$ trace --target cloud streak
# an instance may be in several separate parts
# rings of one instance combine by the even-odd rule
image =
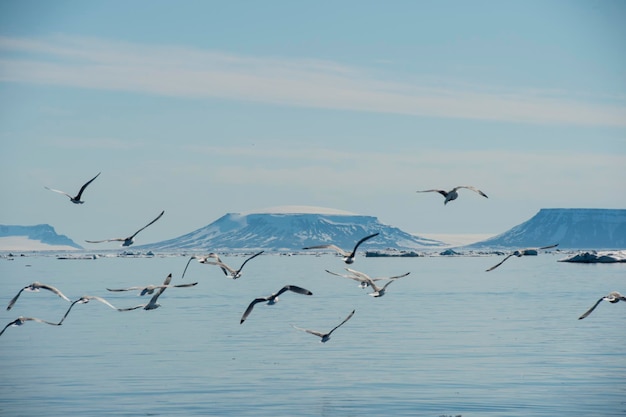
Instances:
[[[497,91],[492,88],[438,87],[417,82],[398,82],[389,75],[385,76],[333,62],[316,60],[263,58],[230,54],[178,46],[137,44],[78,37],[57,36],[37,39],[0,37],[0,81],[5,82],[56,85],[78,88],[132,92],[176,97],[229,99],[302,107],[411,115],[426,117],[484,120],[538,124],[552,124],[626,127],[626,106],[621,103],[577,98],[549,91]]]
[[[347,185],[342,179],[354,179],[352,187],[364,187],[379,194],[389,190],[404,189],[411,193],[419,189],[434,188],[451,188],[465,181],[482,186],[499,187],[498,194],[505,195],[510,199],[529,198],[552,200],[555,195],[567,195],[589,201],[606,197],[615,201],[625,200],[611,191],[619,186],[626,164],[626,156],[619,154],[602,154],[553,151],[517,151],[495,150],[466,151],[423,149],[420,153],[387,152],[383,154],[375,151],[354,150],[346,151],[311,147],[297,148],[252,149],[248,147],[206,146],[190,146],[185,148],[188,153],[214,156],[210,169],[203,165],[198,165],[198,172],[209,169],[213,175],[204,175],[226,184],[254,184],[255,188],[267,185],[289,185],[308,190],[319,188],[339,191]],[[506,183],[501,183],[500,178],[507,178]]]

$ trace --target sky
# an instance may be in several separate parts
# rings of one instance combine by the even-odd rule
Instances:
[[[0,188],[0,224],[23,225],[48,224],[87,248],[117,248],[120,242],[91,245],[83,241],[129,236],[165,210],[163,218],[137,236],[137,244],[168,240],[209,224],[225,214],[251,212],[282,205],[319,206],[377,217],[381,222],[415,234],[499,234],[532,217],[542,208],[626,208],[626,3],[622,1],[339,1],[296,2],[290,1],[60,1],[8,0],[0,2]],[[444,206],[442,195],[415,191],[452,188],[458,185],[473,185],[488,195],[488,199],[463,189],[458,199]],[[65,196],[45,190],[45,186],[73,193],[99,172],[103,173],[84,192],[82,205],[74,205]]]

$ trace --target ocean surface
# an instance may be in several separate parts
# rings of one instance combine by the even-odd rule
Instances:
[[[404,416],[626,416],[626,303],[603,303],[584,321],[577,318],[601,297],[614,289],[626,294],[626,264],[573,264],[556,262],[566,255],[556,253],[510,259],[491,273],[484,270],[501,260],[499,256],[470,257],[358,258],[352,267],[373,277],[412,273],[392,283],[382,298],[371,297],[353,281],[328,274],[325,269],[345,274],[342,259],[333,255],[262,255],[247,263],[239,280],[226,279],[219,268],[192,261],[183,280],[181,276],[188,257],[174,256],[145,258],[109,257],[87,260],[60,260],[53,256],[30,256],[0,259],[0,320],[2,327],[21,315],[58,322],[70,304],[48,291],[24,292],[10,312],[4,308],[21,287],[36,281],[56,286],[72,300],[86,294],[104,297],[117,307],[128,307],[147,302],[150,296],[139,297],[136,291],[112,293],[105,289],[161,283],[172,272],[172,283],[199,282],[194,288],[168,288],[159,299],[160,309],[118,312],[97,301],[76,305],[60,327],[30,321],[20,327],[9,327],[0,338],[0,416]],[[242,313],[254,298],[269,295],[289,283],[312,290],[312,297],[288,292],[274,305],[257,304],[246,322],[239,324]],[[292,328],[290,324],[326,332],[341,322],[353,309],[357,312],[323,344],[318,337]],[[222,256],[223,261],[237,267],[245,258],[238,256]]]

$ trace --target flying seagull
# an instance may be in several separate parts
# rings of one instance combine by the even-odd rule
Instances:
[[[140,290],[139,296],[143,296],[147,294],[152,295],[155,291],[155,290],[167,288],[175,288],[190,287],[194,286],[198,284],[198,282],[192,282],[194,283],[171,285],[157,285],[139,286],[135,286],[126,288],[114,289],[107,288],[108,291],[115,292],[119,292],[136,290]]]
[[[31,317],[27,317],[19,316],[18,318],[11,322],[6,325],[0,332],[0,337],[8,327],[15,326],[21,326],[27,321],[33,321],[58,326],[62,324],[60,323],[54,323],[50,322],[37,318]]]
[[[208,262],[210,258],[215,259],[215,262],[222,262],[218,255],[214,253],[209,253],[208,255],[204,256],[200,256],[194,255],[190,257],[188,261],[184,270],[181,278],[183,278],[190,263],[192,259],[197,259],[199,263],[203,263],[204,264],[208,263]],[[228,271],[223,267],[221,267],[221,268],[225,275],[228,275]]]
[[[589,315],[602,301],[607,301],[614,304],[620,301],[626,301],[626,297],[618,292],[614,291],[601,298],[587,311],[578,318],[583,319]]]
[[[242,274],[242,270],[246,263],[252,259],[262,254],[265,251],[261,251],[246,259],[237,270],[236,270],[224,263],[217,257],[217,261],[205,261],[204,263],[215,265],[219,266],[227,277],[234,279],[240,278]]]
[[[369,293],[370,296],[377,297],[381,297],[385,294],[387,286],[388,286],[396,280],[392,280],[388,281],[383,287],[379,287],[375,284],[373,280],[369,278],[365,278],[368,283],[372,288],[375,292]]]
[[[474,187],[470,186],[458,186],[449,191],[442,190],[438,189],[434,189],[418,191],[416,192],[437,192],[445,197],[444,205],[451,201],[452,201],[458,198],[458,194],[457,190],[463,188],[471,190],[477,193],[486,198],[488,198],[487,195],[480,190]]]
[[[410,274],[410,272],[408,272],[398,276],[386,277],[382,277],[370,278],[367,274],[348,268],[344,268],[351,274],[339,274],[328,270],[324,270],[330,274],[354,280],[359,282],[359,288],[365,288],[370,285],[368,279],[375,282],[383,280],[394,280],[399,278],[404,277]]]
[[[538,250],[550,249],[558,246],[558,244],[554,244],[548,246],[536,248],[529,248],[517,250],[506,256],[502,261],[486,270],[486,272],[492,271],[498,267],[508,259],[513,256],[521,257],[527,255],[537,255]]]
[[[306,289],[293,285],[285,285],[285,286],[278,291],[278,292],[266,297],[257,298],[252,301],[247,308],[241,317],[240,324],[244,322],[251,312],[256,304],[262,302],[267,302],[267,305],[272,305],[279,301],[278,296],[282,294],[287,291],[291,291],[297,293],[307,295],[312,295],[312,292]]]
[[[348,252],[340,248],[333,244],[320,245],[307,247],[304,247],[303,250],[314,249],[322,249],[326,248],[335,250],[343,256],[343,261],[347,264],[351,264],[354,262],[354,258],[358,247],[365,241],[379,235],[379,232],[374,234],[370,235],[363,238],[357,242],[352,251],[353,252]]]
[[[76,300],[72,302],[70,306],[59,323],[59,325],[62,324],[72,309],[76,304],[86,304],[92,300],[98,301],[108,306],[113,309],[120,310],[103,298],[97,296],[93,296],[85,295]]]
[[[321,338],[320,342],[323,343],[327,342],[329,340],[332,333],[346,322],[354,315],[355,311],[354,309],[342,322],[327,333],[323,333],[318,331],[301,328],[293,325],[291,326],[298,330],[304,331],[311,334],[315,335]]]
[[[33,283],[21,289],[13,299],[11,299],[6,309],[10,310],[16,302],[19,297],[23,291],[37,292],[41,289],[45,289],[50,291],[69,302],[72,301],[64,295],[61,291],[54,287],[49,285],[43,284],[39,282],[33,282]]]
[[[63,191],[50,188],[45,186],[44,188],[45,188],[51,191],[66,195],[68,197],[69,197],[71,202],[75,204],[81,204],[85,203],[81,199],[82,194],[88,185],[97,178],[100,174],[99,172],[97,175],[83,185],[76,196],[73,196]]]
[[[141,308],[145,310],[151,310],[156,309],[161,306],[157,301],[161,294],[170,286],[170,282],[172,278],[171,272],[166,278],[163,284],[152,297],[148,303],[138,305],[133,307],[127,308],[121,308],[117,310],[122,311],[129,311]]]
[[[121,246],[131,246],[134,242],[134,237],[140,232],[160,219],[165,212],[164,209],[157,217],[145,226],[140,229],[130,236],[125,238],[117,238],[109,239],[94,241],[86,240],[86,242],[91,243],[98,243],[114,241],[119,241],[123,242]]]

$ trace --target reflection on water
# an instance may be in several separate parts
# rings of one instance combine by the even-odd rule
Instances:
[[[383,298],[372,298],[353,281],[327,274],[324,269],[342,272],[345,265],[336,256],[263,256],[246,265],[246,274],[236,281],[227,279],[217,267],[191,263],[184,280],[180,279],[187,257],[111,258],[66,261],[44,256],[0,261],[0,302],[4,307],[20,288],[36,280],[56,286],[72,300],[84,295],[99,295],[121,308],[147,301],[134,292],[110,293],[105,288],[160,284],[168,273],[174,273],[173,284],[200,281],[195,288],[168,288],[161,297],[159,310],[118,312],[96,302],[76,306],[60,328],[33,323],[8,329],[0,339],[0,415],[13,416],[121,415],[244,416],[306,415],[315,416],[497,416],[626,415],[626,305],[604,303],[585,321],[576,320],[596,299],[612,290],[625,291],[626,265],[571,265],[556,262],[558,254],[524,258],[489,273],[484,272],[497,258],[358,258],[353,267],[374,276],[412,274],[391,284]],[[13,309],[0,313],[3,326],[21,314],[53,321],[63,315],[69,303],[46,291],[38,293],[23,293]],[[250,317],[240,326],[240,316],[252,299],[270,294],[288,283],[312,290],[311,298],[286,292],[275,305],[258,304]],[[317,337],[293,329],[290,325],[328,331],[355,308],[357,313],[324,344]],[[242,260],[224,256],[225,262]]]

